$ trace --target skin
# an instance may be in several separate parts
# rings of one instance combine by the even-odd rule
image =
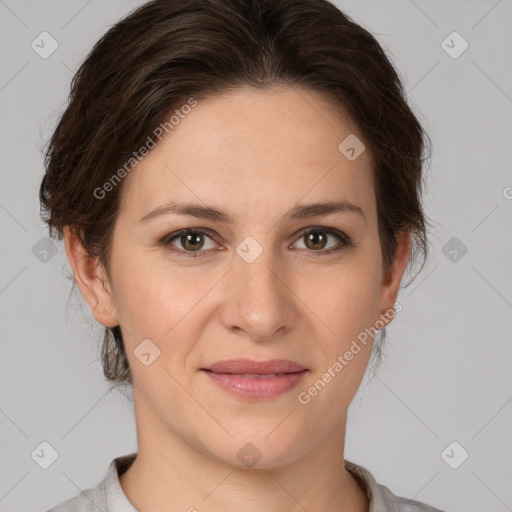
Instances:
[[[241,89],[199,101],[197,105],[141,162],[124,181],[120,210],[114,230],[110,281],[98,261],[88,256],[78,239],[67,229],[65,235],[66,251],[77,283],[97,321],[108,327],[120,324],[133,377],[139,456],[120,480],[124,493],[139,511],[193,510],[224,511],[368,511],[368,500],[355,479],[342,465],[348,408],[362,380],[370,357],[372,340],[306,405],[298,402],[298,393],[311,387],[364,330],[383,318],[383,313],[393,308],[410,250],[410,236],[401,234],[393,268],[384,273],[377,227],[377,214],[369,149],[350,162],[337,148],[350,133],[364,139],[351,119],[317,92],[283,86],[264,90]],[[233,397],[215,384],[199,369],[219,360],[240,357],[261,360],[278,358],[294,360],[310,370],[297,388],[274,399],[251,401]],[[143,224],[137,221],[167,201],[185,201],[225,210],[235,218],[233,224],[175,214],[163,215]],[[297,204],[347,200],[361,207],[366,218],[347,211],[291,221],[284,215]],[[327,240],[308,244],[301,230],[317,226],[336,229],[350,237],[357,245],[344,247],[336,236],[322,231]],[[158,241],[185,227],[210,230],[191,246],[178,237],[166,247]],[[250,264],[236,253],[237,246],[248,236],[255,238],[264,252]],[[147,367],[133,353],[147,337],[160,349],[160,355]],[[263,454],[254,468],[245,467],[236,454],[249,441]],[[177,255],[179,251],[197,247],[203,254],[197,258]],[[339,245],[338,252],[320,254]]]

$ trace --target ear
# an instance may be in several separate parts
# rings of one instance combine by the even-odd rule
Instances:
[[[96,320],[106,327],[113,327],[119,325],[118,319],[111,287],[103,267],[96,258],[89,255],[76,231],[68,226],[64,227],[64,236],[66,253],[77,284],[83,296],[87,302]]]
[[[397,238],[397,245],[395,257],[391,268],[383,274],[380,293],[379,310],[380,316],[375,320],[381,320],[385,325],[389,324],[394,317],[394,313],[391,317],[385,313],[394,309],[394,305],[397,297],[401,282],[409,257],[411,242],[411,237],[409,232],[402,231]]]

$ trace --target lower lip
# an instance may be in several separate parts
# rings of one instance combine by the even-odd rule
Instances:
[[[266,399],[276,397],[288,391],[297,386],[308,370],[304,370],[296,373],[289,373],[266,378],[258,377],[245,377],[239,374],[231,374],[217,373],[210,371],[204,371],[218,386],[236,396],[248,399]]]

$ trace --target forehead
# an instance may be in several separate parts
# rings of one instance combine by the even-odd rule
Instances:
[[[138,219],[149,210],[171,200],[187,200],[219,205],[227,209],[246,214],[255,209],[260,214],[269,208],[291,206],[299,201],[346,198],[358,202],[363,208],[370,209],[373,196],[373,180],[369,151],[363,151],[357,159],[350,161],[339,150],[339,144],[351,134],[362,140],[360,132],[343,108],[334,104],[318,92],[293,87],[276,87],[267,90],[241,89],[203,99],[197,99],[197,103],[137,166],[129,175],[123,191],[121,213],[129,213]]]

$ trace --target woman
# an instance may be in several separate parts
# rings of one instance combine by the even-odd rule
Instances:
[[[361,466],[343,459],[347,411],[374,354],[378,358],[386,327],[401,306],[395,302],[406,266],[427,253],[426,220],[421,208],[423,149],[428,138],[406,102],[398,75],[374,37],[326,0],[156,0],[145,4],[110,29],[96,45],[73,79],[70,102],[50,140],[40,198],[51,235],[63,239],[76,282],[97,321],[106,327],[102,358],[106,377],[116,386],[132,386],[137,427],[138,452],[114,459],[100,484],[53,508],[54,512],[95,510],[110,511],[349,511],[353,512],[434,511],[439,509],[395,495]]]

